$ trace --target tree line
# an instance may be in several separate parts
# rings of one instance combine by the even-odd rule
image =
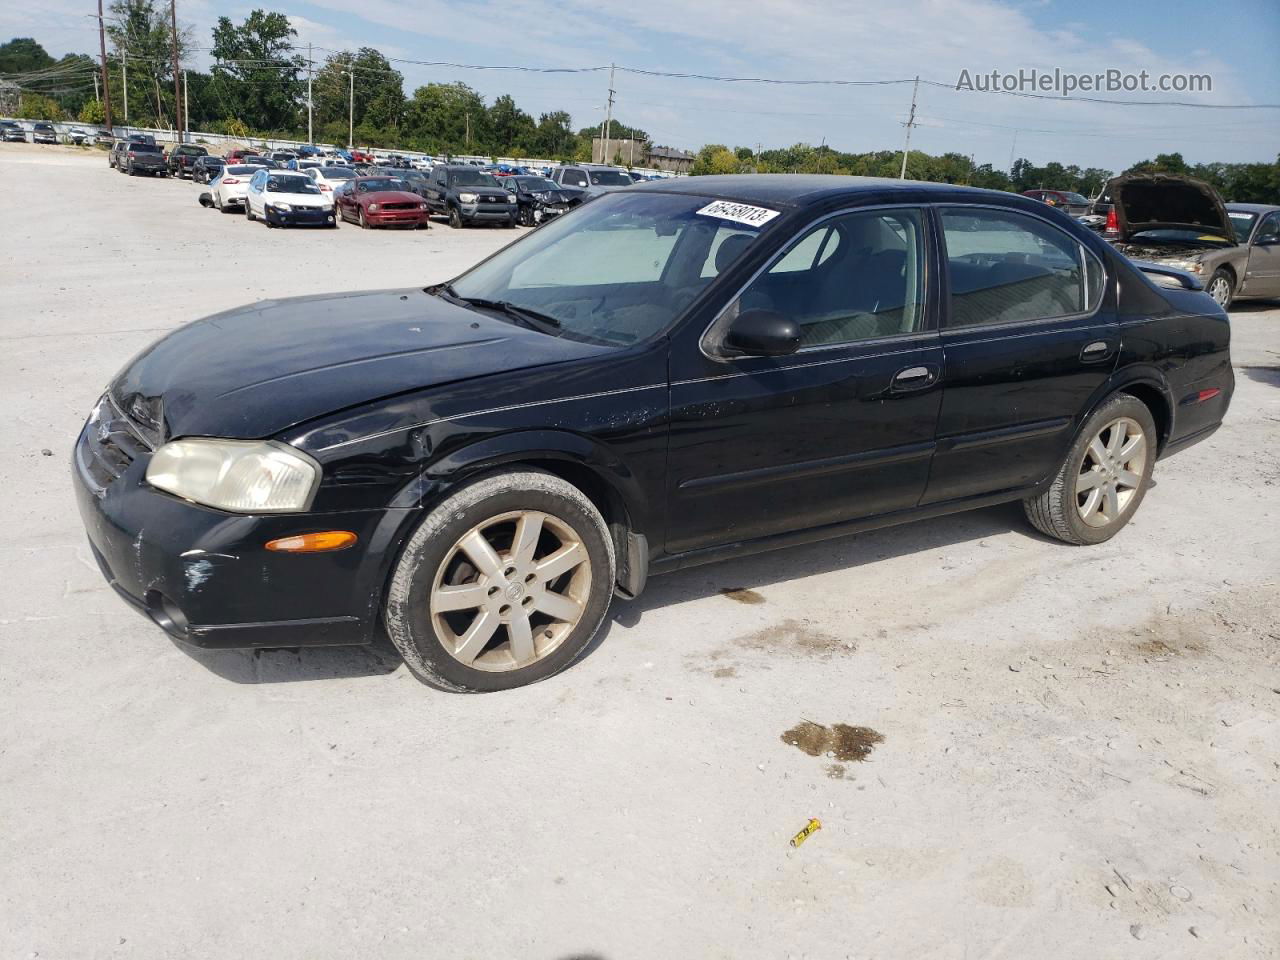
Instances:
[[[307,81],[310,66],[313,140],[345,145],[349,130],[356,145],[447,154],[535,157],[578,162],[589,160],[598,124],[574,130],[570,113],[559,109],[532,116],[505,93],[490,102],[465,83],[429,83],[406,95],[402,75],[382,53],[370,47],[335,52],[312,64],[298,52],[296,32],[284,14],[255,9],[239,23],[221,16],[211,30],[211,70],[184,72],[188,128],[252,139],[307,137]],[[115,121],[160,128],[171,127],[176,117],[171,53],[172,33],[167,7],[156,0],[113,0],[106,22],[110,48],[108,78]],[[17,38],[0,46],[0,76],[41,73],[21,99],[20,114],[29,119],[104,121],[102,102],[94,96],[98,59],[80,53],[55,60],[32,38]],[[1114,174],[1111,170],[1051,162],[1039,166],[1022,157],[1006,172],[955,151],[934,156],[915,149],[907,158],[908,178],[1019,192],[1037,188],[1072,190],[1093,198]],[[698,151],[692,173],[826,173],[897,178],[903,161],[900,149],[855,153],[805,144],[761,150],[709,143]],[[1156,155],[1124,170],[1189,174],[1212,183],[1229,201],[1280,203],[1280,162],[1187,164],[1178,153]],[[180,29],[176,39],[180,61],[189,62],[197,48],[190,32]],[[649,140],[643,130],[613,121],[611,137]]]

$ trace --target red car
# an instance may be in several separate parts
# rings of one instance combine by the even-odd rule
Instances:
[[[1081,216],[1090,213],[1091,203],[1087,198],[1077,192],[1060,190],[1044,189],[1025,190],[1022,195],[1040,200],[1074,217]]]
[[[351,150],[351,161],[353,164],[360,163],[372,164],[374,160],[372,153],[360,150]]]
[[[422,197],[409,191],[404,181],[385,176],[354,177],[344,183],[334,192],[339,218],[357,223],[363,228],[378,226],[402,226],[412,228],[429,228],[429,211]]]

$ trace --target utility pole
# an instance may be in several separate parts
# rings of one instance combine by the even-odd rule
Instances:
[[[1008,168],[1011,176],[1013,168],[1017,137],[1019,131],[1015,128],[1013,135],[1010,152]]]
[[[184,134],[189,132],[189,92],[187,71],[184,67],[182,73],[183,103],[182,107],[183,127]]]
[[[99,91],[99,79],[96,73],[93,76],[95,91],[95,101],[100,101],[101,97]]]
[[[308,114],[308,137],[307,141],[309,145],[314,142],[313,131],[313,99],[312,90],[313,74],[312,51],[312,45],[309,41],[308,46],[308,83],[307,92]]]
[[[919,78],[917,75],[913,84],[913,93],[908,122],[905,123],[906,133],[899,179],[905,179],[906,173],[907,161],[912,128],[916,125],[914,119],[916,108],[917,97]]]
[[[128,102],[127,71],[127,52],[119,50],[121,58],[122,73],[123,95],[123,105],[124,123],[128,126]]]
[[[348,150],[353,148],[354,105],[354,58],[349,64],[348,72],[349,76],[349,135]]]
[[[614,74],[615,66],[611,62],[608,96],[606,108],[606,115],[602,147],[602,153],[601,162],[606,163],[610,162],[607,156],[607,150],[609,143],[611,132],[611,113],[614,100]]]
[[[112,119],[110,98],[108,82],[107,63],[105,40],[105,28],[103,14],[102,0],[98,0],[98,12],[100,43],[102,82],[104,90],[104,110],[106,130],[112,133]]]
[[[178,37],[176,23],[176,0],[170,0],[171,24],[171,42],[172,66],[174,77],[175,109],[175,129],[178,142],[183,142],[183,112],[180,87],[178,49]]]
[[[469,153],[470,145],[470,124],[471,116],[468,111],[465,116],[466,125],[465,128],[465,147]]]

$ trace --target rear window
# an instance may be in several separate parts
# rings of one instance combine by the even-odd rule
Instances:
[[[161,153],[161,149],[158,145],[143,143],[135,143],[128,144],[129,151],[137,153]]]

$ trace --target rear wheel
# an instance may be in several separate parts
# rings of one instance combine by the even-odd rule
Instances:
[[[413,673],[425,683],[457,691],[486,692],[507,689],[544,679],[568,667],[582,654],[598,630],[608,608],[615,578],[614,552],[608,529],[598,510],[576,487],[550,474],[532,470],[505,472],[476,481],[453,494],[428,514],[408,542],[394,571],[385,608],[387,631]]]
[[[1231,275],[1225,269],[1219,268],[1214,272],[1205,288],[1206,292],[1225,310],[1229,307],[1233,296],[1233,287]]]
[[[1096,544],[1110,539],[1132,518],[1148,489],[1156,455],[1157,435],[1154,420],[1146,405],[1129,394],[1118,394],[1106,402],[1086,421],[1049,488],[1038,496],[1024,501],[1024,510],[1032,523],[1040,532],[1073,545]]]

